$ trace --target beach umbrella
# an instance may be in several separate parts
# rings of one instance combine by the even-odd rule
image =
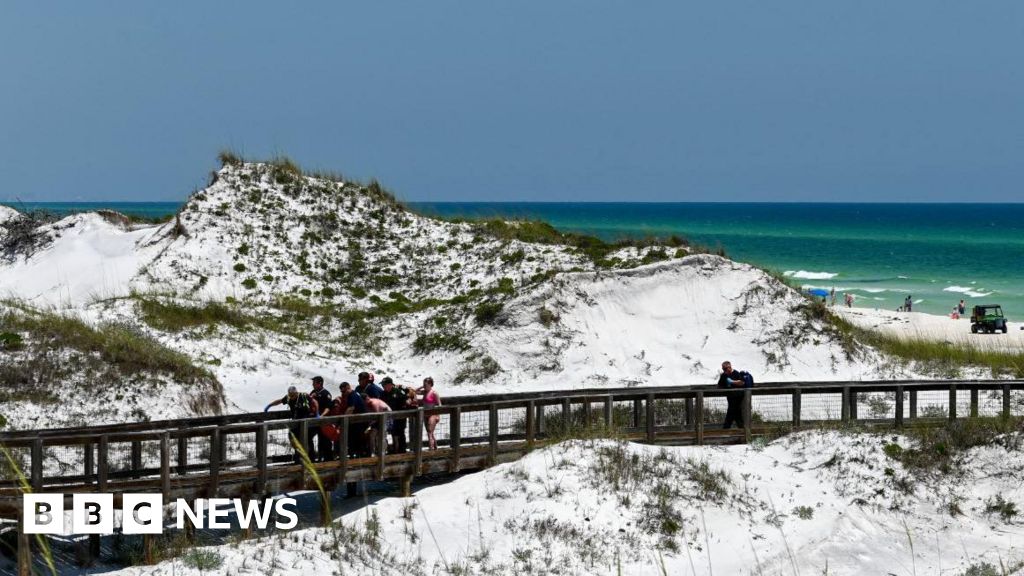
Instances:
[[[819,296],[826,297],[830,294],[828,290],[821,288],[813,288],[808,290],[808,293],[815,296]]]

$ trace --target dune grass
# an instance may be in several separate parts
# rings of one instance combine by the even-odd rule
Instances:
[[[122,373],[129,374],[158,372],[168,374],[180,381],[215,380],[214,376],[204,368],[196,366],[187,355],[171,350],[148,336],[127,325],[115,323],[107,323],[92,327],[78,318],[41,310],[34,309],[4,300],[0,320],[0,327],[6,332],[24,334],[23,339],[48,350],[67,348],[98,356],[102,360],[119,368]]]

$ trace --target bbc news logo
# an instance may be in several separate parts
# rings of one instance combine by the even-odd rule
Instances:
[[[113,494],[89,493],[85,494],[73,494],[69,524],[66,515],[64,494],[24,494],[23,525],[25,534],[114,534],[116,511]],[[233,513],[241,529],[251,528],[266,529],[274,517],[274,527],[281,530],[293,529],[298,523],[295,498],[283,498],[262,501],[221,498],[195,499],[194,507],[187,499],[175,500],[175,527],[180,530],[186,528],[187,523],[195,528],[228,529],[232,527],[228,519]],[[164,502],[161,494],[127,493],[122,495],[120,526],[124,534],[160,534],[164,531],[163,512]]]

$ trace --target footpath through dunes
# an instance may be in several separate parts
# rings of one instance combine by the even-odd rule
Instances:
[[[483,474],[484,480],[458,480],[459,506],[479,482],[493,482],[485,502],[467,503],[468,520],[430,508],[431,521],[447,528],[428,556],[457,554],[463,541],[449,538],[483,524],[483,507],[488,508],[488,533],[501,553],[489,561],[508,564],[517,534],[543,547],[550,546],[581,573],[604,573],[610,563],[684,562],[689,546],[708,555],[713,532],[716,549],[739,528],[775,542],[768,549],[748,543],[766,566],[786,566],[777,537],[766,534],[787,522],[800,549],[825,550],[843,567],[861,566],[871,546],[847,549],[784,519],[826,519],[840,529],[844,513],[878,525],[861,532],[876,533],[900,515],[918,531],[936,520],[972,530],[971,545],[1005,545],[983,521],[987,513],[1011,522],[1020,480],[985,480],[982,492],[962,483],[965,474],[981,480],[982,472],[959,458],[958,451],[981,445],[1004,451],[1003,461],[978,453],[1011,474],[1010,461],[1019,461],[1019,418],[1024,415],[1024,381],[989,381],[766,384],[743,392],[745,428],[720,430],[726,390],[699,387],[551,392],[453,399],[446,406],[392,414],[410,418],[410,453],[385,455],[386,441],[379,436],[375,457],[350,458],[344,449],[331,462],[294,464],[286,435],[293,431],[302,443],[313,425],[340,423],[343,442],[361,421],[386,427],[387,413],[293,421],[262,413],[187,421],[143,423],[85,429],[13,432],[0,435],[0,443],[26,473],[31,492],[113,493],[160,492],[165,498],[262,497],[368,480],[399,480],[402,494],[410,497],[413,479],[424,474],[481,470],[527,457],[523,463]],[[414,508],[431,500],[424,490],[400,517],[364,511],[366,521],[346,529],[345,544],[316,539],[319,551],[337,550],[316,561],[402,565],[392,554],[349,557],[343,550],[364,545],[380,552],[381,524],[411,522]],[[669,452],[623,444],[627,440],[666,445],[756,443],[753,452]],[[24,487],[9,469],[0,481],[0,513],[16,518]],[[803,429],[832,430],[820,437],[797,434],[774,443],[775,461],[758,456],[768,440]],[[422,423],[433,414],[439,416],[437,451],[426,448]],[[568,508],[584,470],[602,497],[581,496]],[[540,456],[529,453],[569,438],[612,438],[581,444],[570,443]],[[140,551],[149,562],[158,558],[158,537],[142,537]],[[533,495],[515,509],[493,508],[499,501],[519,499],[514,490]],[[800,470],[800,482],[788,484],[770,469]],[[601,542],[616,536],[629,539],[612,556]],[[489,574],[488,559],[467,554],[465,560]],[[21,566],[31,566],[27,537],[20,539]],[[938,480],[931,476],[932,458],[948,459]],[[102,550],[100,539],[94,536],[83,561]],[[876,550],[891,558],[907,553],[884,545]],[[802,443],[806,449],[792,458],[779,453]],[[930,427],[948,431],[949,441],[922,431]],[[419,540],[402,537],[389,544],[403,548]],[[302,548],[303,539],[290,537],[286,548]],[[580,553],[579,544],[605,553]],[[371,540],[352,535],[377,531]],[[424,573],[445,572],[427,564]],[[625,515],[611,523],[613,509]],[[880,433],[857,438],[866,429]],[[973,561],[971,551],[959,561]]]
[[[545,389],[677,384],[684,381],[712,382],[725,358],[763,380],[825,380],[907,376],[915,372],[837,336],[793,289],[759,269],[701,252],[682,241],[606,243],[593,238],[562,234],[541,222],[447,221],[412,213],[376,183],[362,184],[337,176],[302,173],[292,162],[247,163],[228,155],[208,187],[192,195],[174,220],[161,224],[137,223],[110,213],[79,214],[28,229],[0,225],[5,234],[16,234],[15,250],[0,257],[0,292],[7,308],[72,318],[97,331],[113,326],[154,342],[198,370],[224,386],[223,400],[214,388],[207,404],[233,412],[255,411],[312,375],[323,375],[331,388],[365,370],[390,375],[402,384],[416,384],[429,374],[445,395]],[[88,398],[78,392],[61,397],[61,411],[28,394],[18,410],[1,410],[10,429],[75,424],[63,414]],[[171,401],[133,406],[139,419],[200,414],[191,408]],[[17,334],[25,345],[21,355],[29,360],[46,351],[36,336],[6,320],[0,331]],[[88,370],[77,371],[94,386],[127,393],[133,378],[102,379]],[[118,368],[136,363],[130,348],[123,354],[98,354],[99,359]],[[197,390],[171,371],[167,390]],[[118,422],[121,412],[112,409],[110,417],[91,410],[88,417],[100,422]],[[46,378],[20,370],[14,376],[42,383]],[[47,412],[52,422],[22,416]]]

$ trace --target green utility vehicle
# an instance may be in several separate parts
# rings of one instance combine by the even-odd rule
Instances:
[[[993,333],[1000,331],[1007,334],[1007,324],[1000,305],[977,305],[973,307],[971,318],[971,329],[972,333]]]

